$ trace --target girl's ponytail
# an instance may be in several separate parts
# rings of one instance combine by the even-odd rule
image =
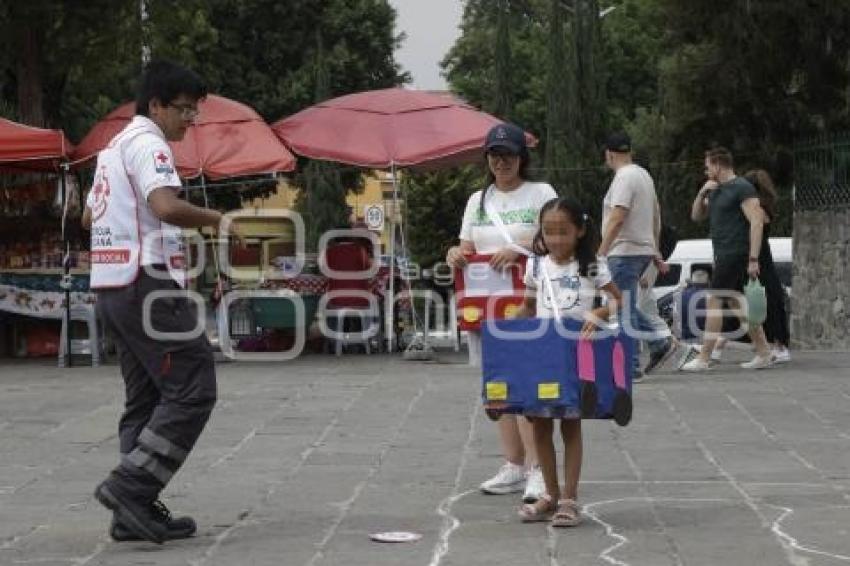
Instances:
[[[580,212],[574,215],[574,220],[576,220],[576,225],[579,229],[584,228],[584,235],[578,239],[576,253],[576,257],[579,262],[579,272],[581,276],[586,277],[596,275],[591,271],[595,271],[597,260],[597,253],[600,242],[600,233],[592,216],[583,208],[579,208]]]

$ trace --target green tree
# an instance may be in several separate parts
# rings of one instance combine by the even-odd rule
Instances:
[[[386,0],[292,0],[285,3],[269,0],[149,0],[145,2],[148,19],[143,27],[138,0],[67,2],[56,0],[0,3],[0,112],[28,123],[64,128],[72,141],[79,141],[95,122],[119,104],[132,98],[141,66],[143,37],[154,58],[168,58],[190,66],[206,78],[211,91],[250,104],[266,119],[273,122],[313,103],[316,87],[314,30],[322,29],[329,77],[327,96],[398,85],[409,78],[394,61],[393,52],[403,37],[394,34],[395,12]],[[222,205],[238,204],[241,197],[252,198],[269,190],[269,184],[216,189],[214,201]],[[342,177],[343,185],[357,189],[359,176],[348,170]]]
[[[658,0],[667,21],[665,53],[659,64],[661,94],[657,108],[669,141],[668,161],[690,161],[694,170],[701,170],[703,150],[714,144],[726,145],[735,153],[739,173],[756,166],[771,172],[780,189],[780,217],[772,233],[790,234],[791,226],[791,193],[793,181],[792,149],[795,141],[819,132],[849,127],[848,90],[850,82],[850,4],[829,2],[822,5],[799,0],[778,3],[754,0],[747,2],[702,0],[689,3],[687,9],[674,0]],[[683,185],[675,200],[691,199],[697,184]]]
[[[304,168],[295,178],[295,183],[300,189],[295,206],[305,219],[306,240],[307,248],[311,251],[317,250],[320,237],[328,230],[348,227],[348,207],[346,201],[346,190],[338,165],[320,160],[309,160]],[[313,64],[315,75],[315,103],[327,100],[330,90],[330,77],[324,52],[322,32],[316,29],[315,36],[316,53]]]
[[[221,95],[247,101],[267,120],[274,121],[296,112],[313,103],[315,91],[316,30],[321,30],[329,79],[328,92],[330,97],[365,90],[395,86],[409,79],[392,57],[402,38],[394,33],[395,11],[386,0],[292,0],[285,2],[274,0],[207,0],[209,24],[217,31],[217,41],[195,52],[198,69]]]
[[[79,111],[96,106],[99,101],[97,93],[108,96],[127,88],[124,80],[132,74],[127,67],[130,58],[123,58],[131,42],[138,37],[136,19],[130,3],[117,3],[101,0],[75,4],[73,8],[58,0],[34,0],[26,2],[5,2],[0,5],[0,94],[10,112],[23,122],[38,126],[59,127]],[[76,92],[86,92],[88,105],[78,104]],[[135,57],[140,53],[136,48]]]
[[[461,23],[461,35],[440,63],[454,92],[470,103],[501,118],[510,120],[539,136],[544,132],[546,112],[545,100],[546,84],[546,50],[542,43],[534,40],[540,26],[532,16],[536,12],[544,8],[546,0],[501,0],[497,2],[490,0],[468,0]],[[499,107],[500,101],[509,101],[509,115],[503,115]],[[499,32],[499,25],[508,27],[509,33]]]
[[[511,38],[511,5],[509,0],[499,0],[494,3],[498,5],[496,43],[495,48],[495,76],[493,112],[497,115],[509,120],[513,109],[511,97],[511,77],[512,67],[510,42]]]
[[[546,108],[546,118],[544,147],[545,151],[544,164],[547,171],[546,179],[561,191],[568,183],[570,178],[570,169],[573,165],[570,154],[571,128],[569,106],[572,97],[570,93],[575,86],[571,75],[572,65],[564,62],[570,60],[571,50],[567,48],[567,32],[565,28],[566,11],[561,0],[550,0],[549,13]]]
[[[597,0],[575,0],[571,24],[573,70],[570,76],[573,94],[567,108],[572,135],[570,141],[575,166],[592,166],[599,162],[599,149],[606,125],[604,120],[605,108],[605,73],[600,51],[600,25],[599,4]]]
[[[403,176],[402,188],[409,217],[407,229],[410,250],[413,261],[426,268],[443,259],[448,248],[457,243],[463,215],[468,198],[475,191],[484,187],[486,177],[482,166],[471,165],[442,171],[423,173],[408,173]]]
[[[312,103],[315,84],[311,63],[315,56],[313,30],[322,29],[328,52],[331,95],[397,85],[408,79],[392,56],[402,37],[394,34],[395,11],[386,0],[294,0],[284,3],[271,0],[188,0],[178,3],[167,0],[147,0],[148,21],[145,33],[153,58],[170,58],[194,68],[207,79],[213,92],[250,103],[266,120],[277,120]],[[0,94],[27,121],[63,127],[77,140],[103,113],[133,95],[134,82],[141,69],[142,30],[138,0],[70,2],[54,0],[0,3]]]

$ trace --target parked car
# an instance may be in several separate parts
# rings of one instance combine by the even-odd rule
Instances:
[[[706,271],[710,276],[713,270],[713,247],[710,239],[696,239],[694,240],[682,240],[678,242],[673,252],[667,260],[670,270],[666,275],[659,275],[654,287],[655,299],[660,299],[678,288],[682,288],[689,282],[694,271],[699,270]],[[779,277],[785,289],[790,289],[791,285],[792,261],[792,238],[770,238],[769,243]]]
[[[670,270],[666,275],[659,275],[653,289],[658,305],[659,312],[678,336],[681,336],[682,323],[681,318],[683,292],[693,281],[698,285],[704,285],[703,281],[710,281],[713,270],[713,247],[710,239],[700,239],[696,240],[683,240],[678,242],[673,252],[667,260]],[[792,272],[792,238],[770,238],[769,243],[779,278],[786,290],[786,294],[790,297]],[[786,305],[786,309],[790,314],[790,300]]]

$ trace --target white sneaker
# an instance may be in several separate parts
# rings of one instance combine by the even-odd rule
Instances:
[[[680,370],[688,363],[694,359],[699,356],[699,346],[691,345],[686,345],[677,363],[677,369]]]
[[[710,364],[698,357],[695,357],[679,367],[680,371],[689,372],[702,372],[710,370]]]
[[[714,349],[713,349],[710,357],[711,361],[718,362],[722,361],[723,352],[723,348],[717,348],[716,345]],[[701,353],[703,346],[701,345],[696,345],[692,347],[694,347],[697,352]]]
[[[790,352],[788,348],[782,347],[784,348],[774,348],[771,353],[774,363],[781,364],[787,363],[791,362],[791,356]]]
[[[763,356],[756,355],[751,361],[740,364],[740,367],[744,369],[752,369],[756,370],[761,369],[766,369],[772,367],[774,363],[771,355],[763,357]]]
[[[543,477],[541,468],[539,466],[535,466],[528,472],[527,481],[523,497],[523,502],[530,504],[534,503],[540,499],[546,492],[545,483]]]
[[[510,462],[506,462],[500,469],[495,476],[487,480],[480,485],[480,490],[485,493],[490,494],[501,495],[523,491],[526,485],[526,472],[524,466],[514,464]]]

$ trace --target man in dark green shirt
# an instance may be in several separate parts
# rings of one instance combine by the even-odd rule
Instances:
[[[709,296],[704,340],[698,356],[690,360],[683,358],[682,371],[704,371],[709,369],[709,360],[722,327],[723,309],[727,301],[735,295],[739,298],[748,279],[759,278],[759,258],[764,224],[764,212],[761,207],[757,192],[749,182],[735,174],[733,158],[730,152],[723,147],[707,151],[705,159],[705,171],[708,179],[697,195],[692,206],[692,220],[699,222],[708,219],[714,254],[714,268],[711,286],[713,292]],[[745,369],[763,369],[772,366],[771,353],[761,326],[748,325],[749,335],[756,348],[756,357],[740,366]]]
[[[748,181],[741,177],[735,177],[729,181],[717,186],[717,190],[708,190],[708,215],[711,239],[713,245],[715,261],[731,261],[742,258],[747,258],[750,250],[749,236],[751,229],[751,224],[744,212],[742,205],[749,199],[754,199],[758,203],[758,196],[756,190]]]

